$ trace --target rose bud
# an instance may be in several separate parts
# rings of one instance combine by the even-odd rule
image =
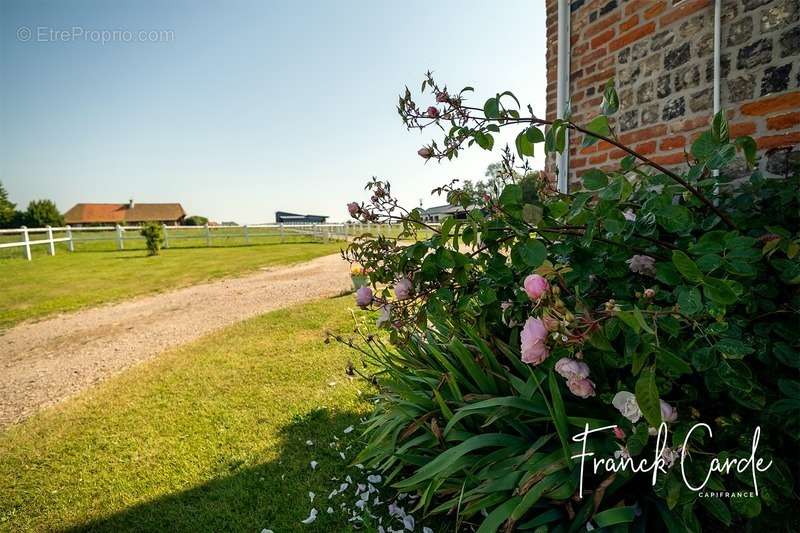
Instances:
[[[649,289],[645,289],[644,293],[644,297],[648,299],[652,299],[655,295],[655,290],[651,288],[647,288]]]
[[[439,116],[439,109],[434,106],[429,106],[426,112],[426,116],[430,118],[438,118]]]
[[[432,157],[433,153],[432,149],[427,147],[423,147],[417,152],[419,156],[425,159],[428,159]]]
[[[523,288],[531,300],[538,301],[546,293],[550,286],[547,280],[543,277],[537,274],[533,274],[526,277],[523,284]]]
[[[436,101],[440,103],[445,103],[449,101],[449,96],[446,91],[442,91],[437,94]]]

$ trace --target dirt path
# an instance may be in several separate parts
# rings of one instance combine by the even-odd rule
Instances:
[[[17,325],[0,336],[0,428],[23,419],[45,406],[55,403],[135,364],[153,357],[166,349],[188,342],[217,329],[268,311],[339,294],[350,287],[349,268],[337,254],[290,267],[278,267],[242,277],[217,281],[57,316],[37,322]]]

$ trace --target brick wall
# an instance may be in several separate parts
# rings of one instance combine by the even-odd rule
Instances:
[[[615,77],[621,108],[613,120],[620,139],[660,163],[672,166],[684,164],[691,142],[708,125],[713,112],[713,44],[714,10],[713,0],[571,0],[571,72],[569,94],[574,122],[585,123],[599,111],[604,83]],[[727,111],[733,135],[752,135],[756,140],[761,154],[760,168],[768,173],[783,174],[788,152],[776,148],[795,147],[791,157],[800,160],[800,35],[800,0],[722,0],[721,67],[721,107]],[[586,168],[611,166],[622,154],[620,150],[602,142],[581,150],[578,137],[571,138],[570,172],[572,181]],[[557,0],[547,0],[547,118],[556,117],[557,41]]]

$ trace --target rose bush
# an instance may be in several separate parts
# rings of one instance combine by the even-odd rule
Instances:
[[[467,212],[466,220],[447,219],[438,227],[429,227],[418,210],[404,211],[393,198],[388,184],[375,178],[368,185],[371,201],[347,207],[360,220],[401,222],[403,230],[398,238],[356,239],[344,256],[368,268],[372,291],[358,290],[357,304],[380,309],[379,325],[388,328],[388,337],[361,329],[363,343],[345,339],[377,368],[374,378],[380,389],[376,411],[367,429],[368,443],[357,461],[379,468],[400,491],[418,491],[425,512],[447,515],[455,527],[474,526],[480,531],[510,530],[575,531],[600,527],[618,530],[718,531],[762,527],[796,531],[798,444],[800,439],[799,322],[800,247],[797,174],[778,179],[729,171],[740,153],[751,167],[756,159],[753,139],[731,139],[724,114],[718,114],[692,145],[685,173],[666,169],[618,142],[608,118],[618,111],[613,83],[607,85],[600,114],[585,126],[523,114],[512,92],[504,92],[473,108],[466,101],[470,88],[452,94],[428,76],[422,86],[439,106],[418,107],[408,90],[400,97],[399,112],[409,128],[441,127],[445,136],[418,151],[425,160],[451,159],[474,144],[489,151],[500,128],[518,128],[516,155],[505,149],[504,172],[494,183],[495,193],[476,198],[452,183],[436,190]],[[627,154],[616,169],[593,169],[581,175],[581,187],[570,195],[556,192],[548,176],[531,172],[525,161],[539,145],[548,153],[564,151],[567,130],[580,135],[583,145],[608,141]],[[757,454],[773,465],[758,475],[758,497],[702,497],[683,482],[680,462],[693,486],[702,484],[711,458],[749,458],[755,427],[762,428]],[[597,471],[588,460],[581,491],[580,444],[571,437],[588,427],[618,426],[587,438],[586,449],[600,457],[662,460],[653,484],[650,474]],[[704,490],[749,493],[756,489],[751,469],[728,474],[711,473]],[[656,430],[663,422],[669,428],[667,447],[656,451]],[[686,440],[691,428],[702,421],[714,431],[694,431]],[[434,233],[429,239],[417,236],[421,229]]]

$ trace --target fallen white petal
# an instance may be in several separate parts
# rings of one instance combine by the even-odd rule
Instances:
[[[339,454],[342,460],[346,460],[345,454],[343,452],[339,452]]]
[[[334,511],[332,507],[328,507],[326,512],[329,514],[333,514]],[[431,533],[433,533],[432,530]]]
[[[355,467],[361,470],[365,469],[364,468],[363,464],[359,464],[361,463],[357,464],[356,463]]]
[[[369,475],[367,479],[369,483],[377,484],[381,482],[382,478],[380,475]]]
[[[310,524],[314,522],[316,520],[318,512],[315,508],[312,508],[309,515],[306,519],[302,520],[301,523],[306,524]]]
[[[414,517],[410,515],[406,515],[403,519],[403,523],[406,529],[413,531],[414,529],[415,521]]]
[[[312,504],[315,498],[315,493],[310,491],[309,490],[308,494],[311,502]]]
[[[434,533],[432,529],[428,527],[423,527],[422,533]]]
[[[306,443],[306,445],[311,446],[314,444],[312,440],[307,440]]]
[[[348,434],[354,430],[354,428],[351,424],[351,426],[349,426],[343,430],[343,433]]]
[[[310,463],[312,470],[315,470],[318,464],[318,462],[312,460]]]
[[[352,483],[352,481],[351,476],[347,475],[345,479],[348,483]]]

